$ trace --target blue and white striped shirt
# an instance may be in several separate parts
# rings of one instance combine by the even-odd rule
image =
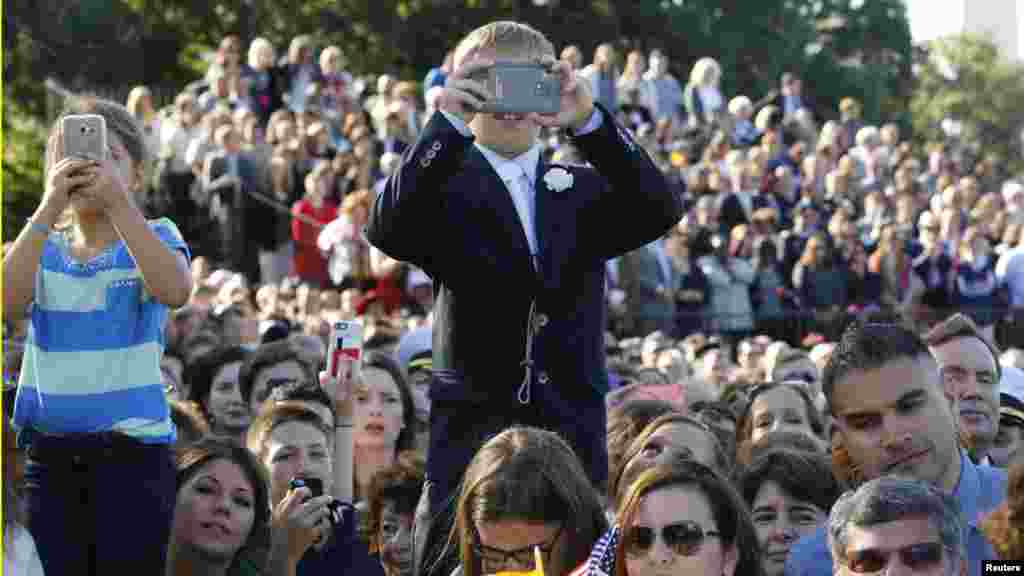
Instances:
[[[35,295],[30,307],[30,323],[14,410],[14,427],[33,429],[43,434],[62,435],[119,431],[149,443],[170,443],[175,436],[162,384],[159,362],[164,348],[164,330],[169,308],[154,299],[144,288],[141,273],[123,241],[119,240],[85,264],[72,258],[69,244],[61,233],[54,233],[46,240],[35,282]],[[189,250],[175,224],[167,218],[148,222],[151,228],[171,250],[180,250],[190,259]]]

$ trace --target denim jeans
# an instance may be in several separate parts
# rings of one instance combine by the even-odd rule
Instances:
[[[176,489],[175,468],[170,447],[164,444],[148,445],[124,435],[111,433],[65,437],[44,436],[29,432],[24,484],[29,530],[34,538],[46,575],[164,574]]]

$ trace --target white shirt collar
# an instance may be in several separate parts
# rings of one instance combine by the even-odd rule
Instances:
[[[494,151],[478,143],[475,144],[503,181],[519,178],[519,170],[526,174],[532,186],[536,181],[536,174],[540,156],[540,146],[536,143],[526,152],[512,159],[505,158]]]

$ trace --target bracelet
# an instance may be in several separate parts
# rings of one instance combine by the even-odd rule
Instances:
[[[29,221],[29,228],[34,231],[38,232],[46,236],[49,236],[51,232],[51,228],[40,223],[30,219]]]

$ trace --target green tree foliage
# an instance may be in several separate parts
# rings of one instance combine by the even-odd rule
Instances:
[[[929,58],[922,65],[918,75],[918,86],[912,98],[911,109],[915,134],[920,140],[942,140],[944,136],[941,127],[943,119],[957,120],[962,126],[962,141],[987,153],[993,153],[1008,161],[1008,166],[1015,172],[1024,167],[1021,157],[1021,131],[1024,126],[1024,109],[1020,104],[1024,99],[1024,66],[1000,57],[997,46],[987,38],[971,35],[957,35],[935,41],[929,45]]]
[[[815,97],[821,115],[832,118],[838,99],[850,95],[862,100],[867,118],[901,120],[910,97],[911,43],[905,8],[901,0],[546,0],[273,0],[24,0],[4,5],[4,97],[8,114],[25,115],[44,127],[59,103],[46,95],[42,80],[50,76],[73,91],[91,91],[123,101],[133,85],[142,84],[152,88],[157,105],[167,105],[184,85],[200,78],[208,63],[203,59],[227,33],[237,33],[246,41],[259,34],[272,42],[283,57],[293,36],[310,33],[320,46],[339,45],[355,74],[388,72],[417,81],[431,68],[440,63],[457,38],[476,27],[497,18],[528,22],[554,39],[557,49],[572,43],[580,47],[588,61],[598,43],[617,39],[621,53],[629,48],[662,49],[670,56],[673,72],[684,84],[694,61],[703,56],[714,56],[724,68],[723,89],[726,94],[745,94],[756,100],[777,87],[780,74],[791,70],[804,78],[806,91]],[[25,174],[40,174],[41,158],[26,153],[14,160]],[[7,231],[17,231],[18,221],[8,221]],[[19,166],[21,162],[35,162],[34,168]],[[7,216],[25,216],[5,209]]]

